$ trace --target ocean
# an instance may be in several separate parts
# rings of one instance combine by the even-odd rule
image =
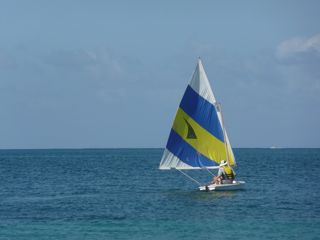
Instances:
[[[28,240],[63,239],[160,239],[239,239],[320,239],[320,187],[319,183],[320,163],[320,149],[234,149],[238,165],[236,171],[238,180],[243,180],[247,182],[245,190],[224,192],[198,192],[196,184],[175,170],[163,171],[157,170],[163,149],[57,149],[53,150],[0,150],[0,239]],[[204,183],[211,179],[211,175],[205,170],[187,171],[190,175]]]

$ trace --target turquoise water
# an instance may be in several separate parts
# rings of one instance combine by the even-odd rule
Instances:
[[[0,239],[158,239],[320,239],[320,189],[318,177],[320,169],[320,149],[234,149],[238,160],[237,179],[247,181],[246,190],[231,192],[198,192],[195,184],[176,171],[161,171],[157,169],[163,149],[89,149],[87,150],[0,150]],[[207,171],[188,171],[192,176],[206,183],[211,177]]]

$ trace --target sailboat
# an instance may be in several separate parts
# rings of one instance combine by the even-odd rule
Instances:
[[[199,170],[204,169],[213,175],[210,169],[219,169],[220,163],[226,161],[227,165],[234,168],[236,166],[236,162],[224,124],[222,112],[221,104],[217,102],[212,90],[200,58],[199,59],[191,80],[186,89],[176,114],[160,164],[159,169],[164,170],[176,169],[191,180],[198,184],[200,191],[227,190],[235,190],[243,188],[245,182],[233,180],[231,183],[225,184],[202,184],[198,181],[189,175],[183,170]]]

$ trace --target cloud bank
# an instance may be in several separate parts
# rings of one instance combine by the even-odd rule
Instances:
[[[295,56],[296,55],[307,53],[319,54],[319,58],[320,56],[320,33],[308,38],[304,37],[297,37],[286,40],[279,44],[278,48],[277,49],[276,55],[279,59],[283,59]]]

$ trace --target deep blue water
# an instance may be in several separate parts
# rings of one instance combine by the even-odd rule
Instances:
[[[320,163],[320,149],[235,149],[238,165],[236,170],[238,179],[247,181],[246,190],[231,192],[198,192],[196,186],[177,171],[159,171],[158,166],[162,153],[162,149],[88,149],[86,150],[0,150],[0,239],[134,239],[261,239],[320,239],[320,187],[319,183]],[[207,171],[188,171],[191,175],[204,182],[208,181],[211,177]]]

